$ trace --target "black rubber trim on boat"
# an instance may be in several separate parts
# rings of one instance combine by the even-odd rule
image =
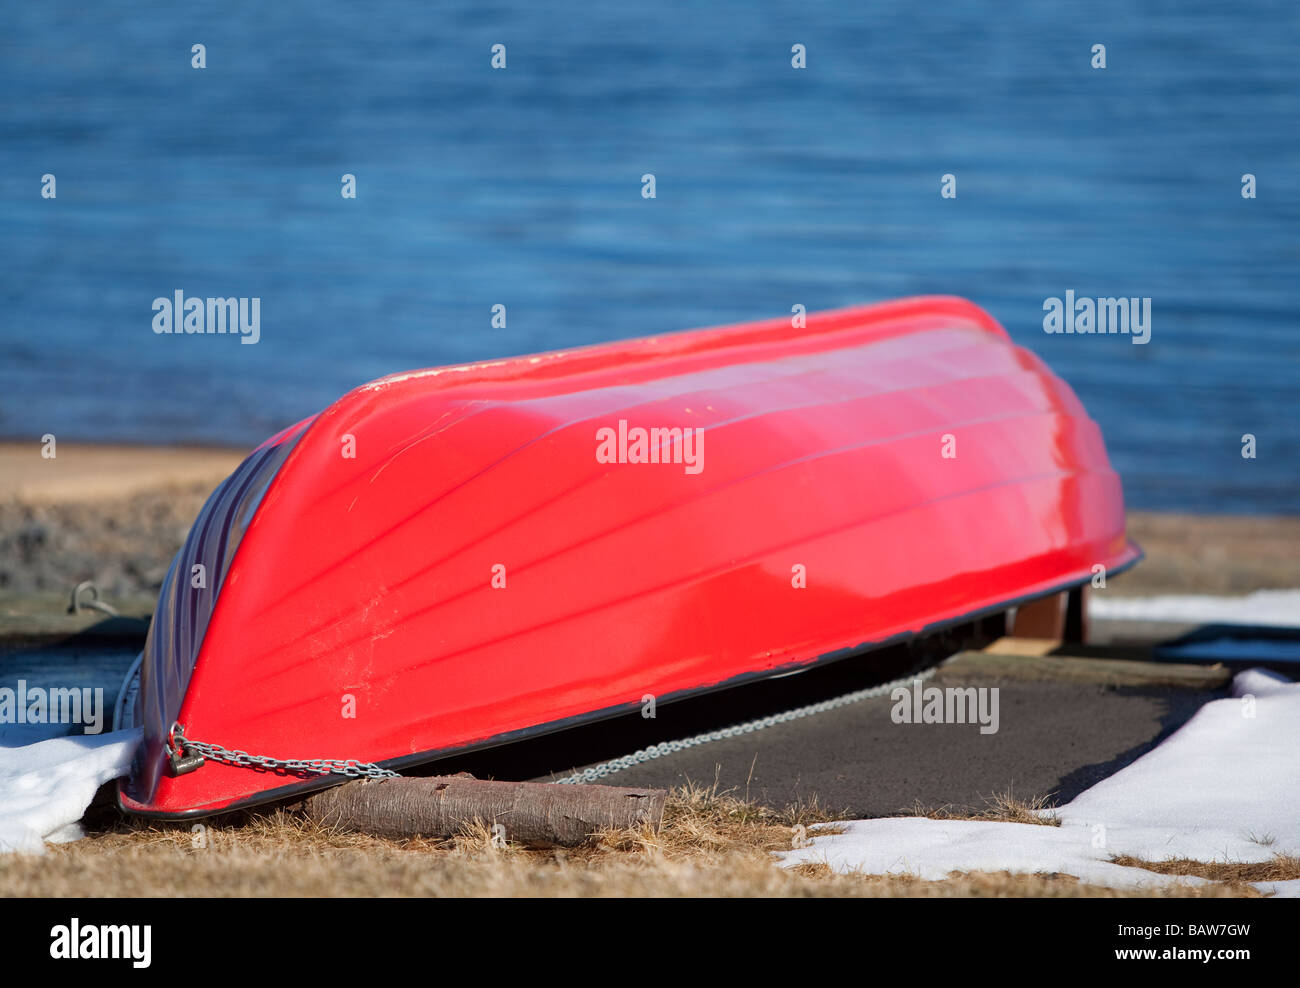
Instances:
[[[657,699],[660,704],[675,702],[803,671],[932,635],[946,629],[1000,613],[1023,604],[1088,585],[1092,582],[1090,577],[1056,584],[1046,590],[1014,598],[923,627],[920,631],[898,634],[882,640],[862,643],[827,653],[807,661],[760,672],[748,673],[708,686],[679,691]],[[446,758],[477,752],[611,719],[633,713],[641,708],[638,700],[508,733],[458,747],[423,752],[379,762],[380,766],[398,771]],[[327,776],[304,780],[261,792],[215,809],[198,808],[176,812],[129,810],[122,806],[120,779],[117,794],[117,804],[120,811],[133,817],[162,820],[198,819],[232,813],[306,794],[340,784],[346,779]],[[1129,540],[1137,553],[1134,558],[1119,566],[1107,569],[1107,577],[1121,574],[1141,562],[1146,555],[1138,544]]]

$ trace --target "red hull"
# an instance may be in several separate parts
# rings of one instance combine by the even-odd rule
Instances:
[[[663,700],[751,677],[777,673],[1090,579],[1094,565],[1120,569],[1138,556],[1126,536],[1121,490],[1098,431],[1070,389],[981,310],[956,298],[924,298],[810,316],[804,329],[784,319],[394,376],[360,387],[312,419],[270,440],[213,496],[165,586],[144,659],[135,719],[146,727],[146,743],[121,797],[124,809],[155,814],[211,812],[323,783],[211,762],[178,777],[163,772],[167,730],[175,719],[188,737],[266,756],[353,759],[399,765],[636,707],[647,693]],[[703,429],[698,462],[602,462],[598,429],[615,430],[602,453],[619,452],[620,420],[627,428]],[[196,591],[184,578],[204,560],[216,580]],[[665,459],[690,460],[685,442],[666,447]]]

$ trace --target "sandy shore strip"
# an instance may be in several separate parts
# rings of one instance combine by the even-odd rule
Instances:
[[[40,441],[0,443],[0,589],[14,592],[65,591],[81,580],[94,580],[107,595],[155,591],[207,495],[249,452],[241,449],[59,443],[55,459],[44,459]],[[1242,595],[1258,590],[1283,589],[1300,586],[1300,517],[1252,517],[1129,512],[1129,534],[1143,546],[1147,558],[1134,569],[1109,581],[1108,597],[1180,593]]]
[[[215,486],[239,464],[249,451],[243,450],[181,446],[175,447],[57,443],[55,458],[44,458],[40,442],[0,442],[0,501],[13,499],[32,504],[50,504],[111,501],[143,490],[201,484]]]

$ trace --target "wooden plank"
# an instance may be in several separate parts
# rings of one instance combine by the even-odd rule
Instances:
[[[1005,636],[994,641],[980,651],[992,654],[1107,659],[1126,659],[1136,661],[1154,661],[1154,649],[1158,643],[1117,645],[1097,644],[1084,644],[1048,638],[1020,638],[1012,636]]]
[[[1066,593],[1057,593],[1016,607],[1012,627],[1012,634],[1018,637],[1061,639],[1064,634],[1066,619]]]
[[[940,671],[945,679],[975,677],[1067,682],[1117,686],[1148,686],[1216,690],[1225,687],[1231,678],[1231,671],[1219,663],[1211,666],[1146,661],[1124,658],[1081,657],[1046,654],[1002,653],[994,651],[997,643],[984,652],[963,652],[949,660]]]
[[[1048,655],[1061,648],[1062,640],[1055,638],[1043,638],[1012,636],[1006,636],[996,640],[981,650],[986,653],[1006,655],[1037,656],[1043,656]]]

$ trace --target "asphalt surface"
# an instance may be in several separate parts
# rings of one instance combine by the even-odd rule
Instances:
[[[1050,795],[1061,804],[1140,756],[1188,718],[1212,694],[1182,690],[1139,691],[1060,684],[988,681],[981,684],[1000,688],[1000,724],[997,734],[981,734],[978,725],[894,724],[889,717],[892,705],[888,698],[871,699],[819,715],[676,754],[610,776],[607,781],[615,785],[668,787],[691,781],[717,784],[768,805],[778,807],[815,798],[826,808],[866,817],[944,806],[981,808],[993,794],[1011,793],[1019,797]]]
[[[1184,723],[1205,702],[1225,694],[1207,689],[1120,686],[972,676],[966,671],[942,670],[923,686],[998,688],[998,731],[983,734],[978,724],[898,724],[890,716],[895,704],[887,695],[665,756],[607,776],[606,784],[666,788],[691,783],[713,785],[775,808],[816,799],[824,808],[857,816],[883,816],[925,808],[982,809],[993,795],[1046,796],[1061,804],[1140,757]],[[442,763],[440,770],[468,770],[481,777],[547,780],[667,740],[679,739],[819,700],[880,681],[868,656],[849,665],[659,707],[652,721],[633,716],[573,730],[549,738]]]

